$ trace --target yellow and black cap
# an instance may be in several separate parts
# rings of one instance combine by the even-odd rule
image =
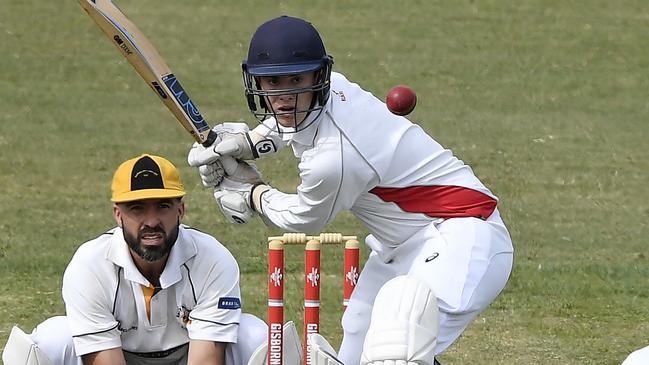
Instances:
[[[114,175],[112,183],[112,196],[111,201],[115,203],[120,203],[148,199],[157,199],[178,198],[184,196],[185,192],[177,168],[169,161],[162,157],[146,154],[142,155],[124,162],[119,166]]]

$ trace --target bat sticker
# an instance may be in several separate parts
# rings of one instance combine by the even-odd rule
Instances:
[[[157,91],[161,98],[166,99],[167,99],[167,95],[161,86],[155,81],[153,81],[152,84],[155,90]]]
[[[121,49],[127,54],[125,55],[131,55],[132,53],[132,52],[124,42],[119,36],[120,35],[115,35],[113,38],[120,48]]]
[[[189,97],[180,84],[180,83],[172,73],[163,77],[163,81],[167,86],[176,100],[182,107],[186,114],[190,119],[198,132],[201,133],[211,128],[209,126],[193,102]]]

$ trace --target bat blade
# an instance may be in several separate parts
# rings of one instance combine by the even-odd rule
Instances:
[[[205,145],[210,145],[216,137],[194,103],[153,45],[135,25],[124,14],[111,0],[78,0],[81,6],[143,79],[159,97],[180,123],[192,136],[196,141]]]

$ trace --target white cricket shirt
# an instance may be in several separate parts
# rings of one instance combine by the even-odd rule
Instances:
[[[296,157],[300,158],[299,167],[301,181],[296,194],[287,194],[273,188],[263,194],[261,208],[269,221],[282,229],[305,232],[319,232],[341,211],[349,210],[361,221],[381,244],[387,247],[397,246],[429,223],[455,217],[475,217],[486,219],[495,209],[498,200],[478,179],[469,167],[434,140],[417,125],[405,118],[391,113],[384,103],[338,73],[332,73],[330,97],[321,114],[311,116],[302,123],[310,123],[307,128],[296,133],[283,133],[279,135],[286,145],[291,146]],[[273,118],[254,129],[265,136],[276,124]]]
[[[132,260],[121,229],[116,228],[80,246],[65,271],[62,292],[66,307],[66,311],[77,355],[119,347],[128,352],[164,355],[164,351],[176,348],[194,339],[228,343],[236,343],[240,314],[239,268],[232,254],[213,237],[184,225],[180,225],[178,238],[170,253],[166,266],[160,278],[161,290],[154,294],[152,286],[138,270]]]

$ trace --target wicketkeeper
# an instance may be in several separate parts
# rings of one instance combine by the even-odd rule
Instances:
[[[66,365],[181,364],[245,365],[256,348],[266,341],[267,326],[261,319],[241,312],[238,265],[231,253],[213,237],[180,223],[186,210],[182,199],[185,193],[177,168],[165,158],[145,154],[122,163],[116,171],[112,183],[113,214],[117,227],[80,246],[65,270],[62,292],[67,316],[54,317],[42,322],[29,336],[15,326],[3,353],[4,365]]]

